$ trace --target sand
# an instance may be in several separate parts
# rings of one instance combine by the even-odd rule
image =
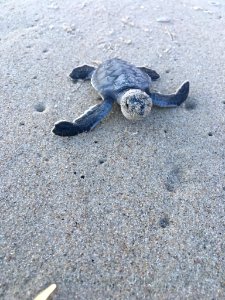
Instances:
[[[225,299],[224,225],[225,200],[225,153],[224,149],[225,111],[225,53],[224,49],[225,5],[224,1],[182,0],[114,1],[44,1],[30,0],[4,1],[0,3],[1,14],[0,19],[0,129],[0,206],[0,299],[32,299],[42,290],[54,282],[57,286],[52,299],[56,300],[91,299]],[[115,105],[111,114],[93,132],[69,138],[55,137],[51,132],[54,123],[61,119],[72,120],[99,101],[97,94],[88,82],[74,84],[67,76],[75,66],[86,63],[93,65],[116,56],[140,66],[150,66],[162,76],[152,87],[164,92],[173,92],[184,80],[189,80],[191,85],[189,98],[181,107],[173,109],[154,109],[148,119],[134,124],[122,116],[119,106]]]

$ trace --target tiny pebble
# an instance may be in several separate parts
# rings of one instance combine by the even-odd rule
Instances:
[[[193,9],[197,11],[203,11],[204,9],[198,6],[194,6]]]
[[[85,8],[87,6],[87,2],[83,2],[81,5],[81,9]]]
[[[128,39],[129,40],[124,40],[124,43],[128,45],[132,44],[132,40]]]
[[[125,24],[133,27],[134,26],[134,22],[130,21],[129,17],[125,16],[127,17],[122,18],[121,21]]]
[[[157,18],[157,22],[166,23],[170,23],[171,21],[171,19],[165,16],[163,17],[161,17]]]
[[[218,6],[216,7],[221,6],[221,3],[214,1],[210,1],[210,4],[214,6]]]
[[[60,7],[56,4],[52,4],[47,7],[47,8],[55,10],[58,10],[59,8]]]
[[[108,34],[109,35],[110,35],[114,34],[114,30],[113,29],[109,31]]]
[[[212,15],[213,13],[213,12],[208,10],[204,10],[204,12],[209,14]]]
[[[96,65],[100,65],[102,62],[103,61],[97,60],[91,60],[92,63]]]
[[[64,23],[62,26],[64,31],[66,31],[68,33],[73,33],[71,32],[75,31],[75,25],[73,24],[69,25]]]
[[[75,30],[76,29],[75,24],[71,24],[72,31],[73,30]]]

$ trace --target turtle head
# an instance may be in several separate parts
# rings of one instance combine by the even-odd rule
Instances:
[[[152,106],[152,101],[149,95],[146,93],[138,89],[132,89],[127,91],[122,95],[120,100],[121,110],[123,114],[127,119],[137,121],[135,120],[140,120],[146,117],[150,113]]]

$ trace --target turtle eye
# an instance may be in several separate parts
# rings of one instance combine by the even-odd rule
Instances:
[[[127,100],[126,103],[126,107],[128,110],[129,106]]]

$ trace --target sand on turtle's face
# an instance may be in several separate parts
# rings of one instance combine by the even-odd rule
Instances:
[[[121,97],[119,97],[118,101],[121,106],[121,110],[123,114],[127,119],[135,121],[144,119],[146,117],[150,114],[152,106],[152,101],[150,97],[145,92],[138,90],[134,89],[126,91]]]

